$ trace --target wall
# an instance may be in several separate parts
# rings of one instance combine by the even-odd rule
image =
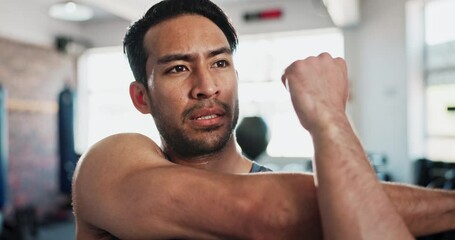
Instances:
[[[405,0],[363,0],[361,4],[361,24],[350,29],[345,29],[346,58],[348,65],[350,78],[352,82],[352,109],[355,126],[366,150],[372,152],[386,154],[389,161],[388,168],[395,180],[405,182],[412,182],[411,162],[408,157],[407,142],[407,68],[406,53]]]
[[[100,21],[88,23],[89,24],[85,23],[81,25],[81,32],[84,37],[90,41],[92,47],[100,47],[121,46],[123,42],[123,39],[127,29],[130,24],[130,22],[123,20],[119,20],[112,21]]]
[[[42,6],[39,1],[21,0],[0,1],[0,60],[0,82],[6,89],[8,93],[9,135],[9,178],[10,194],[6,212],[11,212],[14,208],[39,204],[38,213],[43,214],[55,208],[58,201],[57,178],[57,95],[67,81],[75,86],[75,60],[67,56],[62,55],[53,50],[55,36],[62,35],[71,36],[77,38],[81,37],[79,25],[51,19],[47,14],[48,6]]]
[[[8,209],[30,205],[39,205],[38,212],[42,213],[55,207],[58,195],[57,186],[58,182],[57,175],[58,157],[57,140],[57,97],[65,84],[75,85],[75,72],[74,59],[58,53],[51,49],[17,42],[0,38],[0,82],[7,91],[8,95],[7,104],[8,108],[9,136],[9,181],[10,191]]]

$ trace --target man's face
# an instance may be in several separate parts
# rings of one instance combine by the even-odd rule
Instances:
[[[144,39],[144,44],[149,55],[146,65],[146,71],[149,78],[147,82],[151,111],[158,129],[161,135],[165,149],[183,157],[193,157],[213,153],[222,149],[230,139],[238,117],[237,76],[233,63],[232,54],[227,40],[221,29],[208,19],[198,15],[184,15],[165,21],[151,28],[147,33]]]

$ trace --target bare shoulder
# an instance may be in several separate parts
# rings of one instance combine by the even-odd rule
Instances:
[[[103,139],[91,147],[82,157],[80,163],[84,165],[86,161],[101,161],[106,160],[102,163],[109,163],[108,158],[112,158],[115,160],[121,157],[126,157],[137,154],[152,154],[157,155],[164,156],[161,150],[157,144],[152,140],[146,136],[136,133],[122,133],[110,136]]]
[[[152,140],[144,135],[133,133],[123,133],[110,136],[97,143],[93,146],[82,156],[77,165],[73,178],[73,207],[78,223],[83,222],[89,225],[92,221],[97,222],[97,216],[96,212],[108,207],[110,199],[116,195],[116,189],[126,177],[144,169],[148,169],[162,166],[166,166],[171,164],[165,157],[159,146]]]
[[[75,184],[86,179],[89,180],[96,178],[110,178],[129,173],[137,167],[141,168],[157,166],[168,163],[163,153],[157,144],[149,138],[143,135],[135,133],[123,133],[110,136],[100,141],[94,145],[82,156],[77,165],[73,180]]]

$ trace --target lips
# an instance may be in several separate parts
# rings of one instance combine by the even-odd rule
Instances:
[[[225,115],[225,111],[223,109],[219,108],[204,108],[200,109],[197,109],[191,112],[190,119],[193,120],[208,120],[223,116]]]
[[[224,125],[226,118],[224,117],[230,113],[230,108],[228,104],[222,102],[217,99],[203,100],[197,102],[192,106],[188,108],[182,113],[183,118],[183,124],[189,124],[192,128],[206,130],[213,130],[218,128]]]
[[[226,110],[222,106],[212,105],[210,106],[201,106],[193,108],[188,112],[188,116],[189,122],[192,127],[196,129],[205,129],[203,130],[211,129],[215,129],[223,125],[223,118],[226,114]]]
[[[213,119],[219,116],[220,115],[214,114],[212,115],[206,116],[202,116],[195,119],[196,120],[206,120]]]

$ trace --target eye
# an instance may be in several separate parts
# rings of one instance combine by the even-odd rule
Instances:
[[[188,68],[186,66],[182,65],[177,65],[179,66],[175,66],[168,70],[167,73],[178,73],[186,71],[188,71]]]
[[[216,62],[213,64],[213,67],[218,68],[225,68],[229,65],[227,61],[225,60],[221,60]]]

